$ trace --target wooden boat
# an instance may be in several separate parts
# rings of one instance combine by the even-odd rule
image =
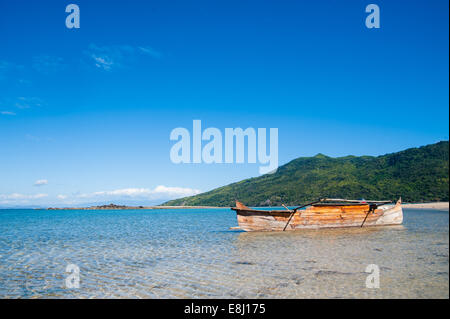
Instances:
[[[397,225],[403,223],[403,214],[400,198],[394,206],[391,201],[374,201],[335,199],[324,198],[292,209],[290,209],[283,205],[286,210],[272,210],[252,209],[237,201],[236,202],[236,207],[232,208],[237,214],[238,227],[231,228],[247,231],[283,231],[303,229],[331,228],[338,227],[362,227],[386,225]]]

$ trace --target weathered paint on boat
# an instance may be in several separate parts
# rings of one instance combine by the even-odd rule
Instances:
[[[403,220],[403,214],[400,198],[395,205],[383,206],[371,210],[370,204],[360,204],[330,205],[323,204],[315,206],[310,206],[303,210],[297,210],[292,216],[292,211],[274,210],[262,210],[252,209],[236,201],[236,207],[231,209],[236,210],[237,216],[238,226],[233,229],[240,229],[246,231],[276,231],[306,229],[331,228],[340,227],[364,227],[386,225],[395,225],[402,224]]]

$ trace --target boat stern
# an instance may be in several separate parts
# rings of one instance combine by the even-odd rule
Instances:
[[[377,220],[375,224],[378,225],[398,225],[403,223],[403,217],[402,202],[400,197],[396,204],[392,207],[385,209],[382,216]]]

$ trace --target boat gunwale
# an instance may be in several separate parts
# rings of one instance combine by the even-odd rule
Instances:
[[[264,213],[268,213],[266,214],[275,213],[283,213],[290,214],[294,211],[292,210],[271,210],[265,210],[247,209],[241,209],[234,207],[231,208],[231,209],[237,212],[247,212]]]
[[[239,212],[239,211],[246,212],[269,213],[284,213],[288,214],[293,213],[298,210],[296,210],[292,209],[287,210],[266,210],[247,208],[243,208],[231,207],[231,211],[232,210]],[[342,204],[344,203],[332,204],[321,203],[317,205],[312,205],[309,207],[328,207],[332,208],[337,207],[341,208],[344,207],[349,207],[358,206],[360,207],[367,206],[370,208],[371,204],[367,203],[350,203]],[[382,205],[377,205],[380,206]]]
[[[281,213],[286,214],[290,214],[294,213],[294,210],[267,210],[247,209],[241,209],[234,207],[232,207],[231,210],[233,210],[237,212],[237,213],[242,212],[260,213],[267,214],[277,214]],[[304,210],[297,210],[299,213],[303,211],[306,211],[306,209]],[[342,211],[342,213],[347,213],[344,211]],[[318,213],[324,213],[322,212],[315,212]],[[362,211],[365,212],[367,212],[367,210]],[[352,205],[346,205],[349,206],[354,206]],[[332,207],[334,206],[329,206]],[[343,206],[338,206],[341,207]]]

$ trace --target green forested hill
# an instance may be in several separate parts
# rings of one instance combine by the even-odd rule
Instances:
[[[333,158],[320,154],[313,157],[304,157],[298,158],[280,167],[276,173],[248,179],[193,196],[170,201],[162,205],[197,205],[220,206],[234,206],[235,198],[250,206],[272,206],[281,204],[294,205],[323,197],[334,197],[358,199],[362,198],[374,200],[395,199],[401,196],[406,202],[439,201],[449,201],[449,141],[443,141],[438,143],[417,148],[412,148],[399,152],[376,157],[366,156],[357,157],[352,156]]]

